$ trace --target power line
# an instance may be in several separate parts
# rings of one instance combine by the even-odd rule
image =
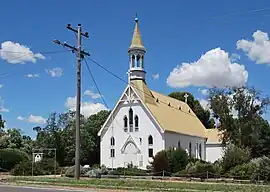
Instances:
[[[112,75],[128,85],[130,84],[127,81],[115,74],[111,71],[106,68],[90,57],[88,57],[90,60],[101,68],[103,69]],[[180,111],[184,113],[192,116],[193,117],[198,118],[190,113],[184,111],[179,108],[180,106],[179,107],[175,107],[173,106],[169,103],[165,101],[163,101],[158,98],[157,98],[159,103],[162,103],[168,106]],[[147,93],[143,90],[139,89],[139,88],[135,86],[132,88],[134,88],[139,91],[153,98],[154,96]]]
[[[88,64],[87,60],[84,59],[84,60],[86,64],[86,66],[91,77],[93,81],[98,92],[101,97],[102,100],[104,104],[107,108],[108,109],[109,109],[108,105],[105,100],[102,94],[96,81],[92,73]]]
[[[259,12],[263,11],[270,10],[270,7],[266,7],[266,8],[253,9],[245,11],[239,12],[229,13],[221,15],[219,15],[211,17],[213,19],[224,17],[233,16],[242,15],[255,12]]]
[[[0,52],[17,53],[15,54],[19,53],[23,53],[21,55],[13,57],[13,58],[8,59],[9,63],[11,61],[17,60],[15,59],[19,59],[26,56],[33,55],[34,55],[34,53],[30,53],[16,52],[8,51],[4,51],[0,49]],[[58,50],[60,51],[48,51],[40,52],[40,54],[45,54],[43,55],[50,54],[54,54],[64,52],[68,52],[72,50],[60,50],[62,51]],[[15,70],[13,69],[17,67],[16,63],[15,65],[14,63],[13,66],[11,70],[4,72],[0,73],[0,77],[5,77],[11,74],[12,70]]]
[[[106,101],[105,100],[105,99],[99,88],[99,87],[94,77],[92,72],[91,71],[88,63],[87,60],[84,60],[86,64],[88,70],[93,81],[98,92],[99,93],[104,104],[107,108],[108,110],[109,108]],[[115,119],[112,112],[112,118],[114,122],[116,122],[117,125],[121,127],[122,125],[118,122],[116,118]],[[134,137],[138,139],[139,139],[139,137],[133,136]],[[129,134],[125,132],[128,136]]]

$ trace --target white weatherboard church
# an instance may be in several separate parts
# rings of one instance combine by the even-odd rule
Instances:
[[[100,149],[101,165],[111,168],[125,167],[129,164],[133,164],[139,168],[144,169],[149,165],[156,153],[164,149],[180,147],[188,152],[188,154],[197,158],[213,162],[222,156],[222,147],[218,137],[218,133],[216,129],[211,130],[207,130],[191,109],[186,103],[156,92],[149,89],[145,80],[146,72],[144,68],[145,64],[144,59],[146,51],[142,41],[137,18],[136,18],[135,27],[131,44],[128,50],[130,65],[128,73],[128,77],[129,83],[106,121],[99,132],[100,140]]]

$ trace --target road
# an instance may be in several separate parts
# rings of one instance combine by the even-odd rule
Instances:
[[[98,192],[95,190],[75,190],[67,189],[51,188],[40,188],[32,187],[16,186],[4,185],[0,185],[0,192]]]

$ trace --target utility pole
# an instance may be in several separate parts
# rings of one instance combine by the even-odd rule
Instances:
[[[72,46],[66,43],[62,43],[58,40],[53,40],[54,43],[61,45],[70,49],[77,54],[77,62],[76,81],[77,82],[76,89],[76,143],[75,162],[75,179],[79,180],[80,176],[80,115],[81,97],[81,61],[84,57],[86,54],[86,56],[90,56],[90,54],[82,50],[81,40],[81,36],[83,36],[87,38],[89,38],[88,34],[87,32],[83,33],[82,31],[81,24],[78,24],[78,29],[73,29],[69,23],[66,28],[74,32],[77,36],[77,47]]]

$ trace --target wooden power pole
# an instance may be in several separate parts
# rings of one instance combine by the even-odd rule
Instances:
[[[62,43],[58,40],[53,40],[54,43],[61,45],[70,49],[77,54],[77,63],[76,80],[77,84],[76,85],[76,143],[75,162],[75,179],[79,180],[80,176],[80,116],[81,96],[81,61],[84,57],[86,54],[86,56],[90,56],[90,54],[82,50],[81,36],[83,36],[87,38],[89,38],[88,34],[87,32],[83,33],[82,31],[81,24],[78,24],[78,29],[73,29],[69,23],[66,28],[76,33],[77,39],[77,47],[73,46],[70,45],[66,43]]]

